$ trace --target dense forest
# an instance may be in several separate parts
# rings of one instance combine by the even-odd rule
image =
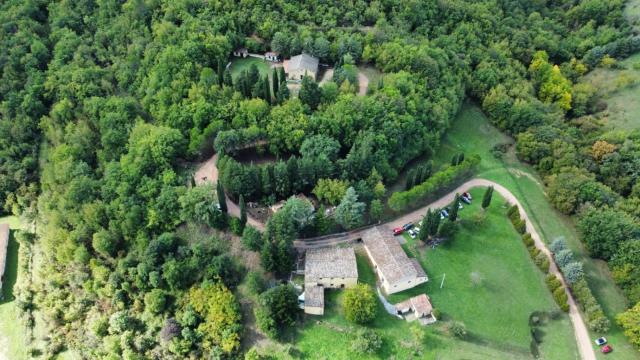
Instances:
[[[1,4],[0,212],[20,214],[37,222],[37,237],[32,246],[41,257],[36,263],[37,282],[20,290],[21,308],[40,310],[51,335],[46,349],[31,349],[53,355],[69,347],[88,358],[121,359],[234,358],[241,355],[242,321],[235,289],[245,273],[242,260],[232,256],[220,233],[201,230],[205,224],[242,234],[246,219],[230,219],[216,205],[225,192],[244,207],[244,201],[274,202],[302,192],[336,205],[337,226],[349,229],[380,218],[386,190],[411,161],[434,152],[466,95],[479,103],[495,125],[517,138],[517,156],[536,167],[547,183],[550,200],[561,212],[578,216],[578,228],[591,255],[608,261],[616,281],[633,304],[640,301],[640,133],[604,130],[594,114],[602,110],[593,88],[580,77],[597,66],[610,65],[640,49],[640,37],[632,32],[622,16],[623,1],[577,0],[530,1],[508,0],[241,1],[89,0],[81,1],[9,0]],[[306,78],[297,97],[290,95],[278,71],[265,78],[252,69],[233,80],[226,65],[232,50],[243,45],[255,52],[274,50],[286,56],[306,52],[337,68],[333,81],[320,86]],[[304,203],[291,201],[269,221],[264,237],[251,228],[244,229],[243,240],[260,253],[267,271],[286,272],[292,264],[291,241],[310,227],[329,229],[324,216],[291,219],[287,214],[308,212]],[[192,186],[190,165],[215,151],[220,154],[221,183],[216,187]],[[370,64],[386,74],[379,83],[370,84],[366,97],[355,96],[353,65]],[[280,160],[268,165],[245,164],[233,158],[238,148],[257,143]],[[473,158],[442,170],[452,172],[478,160]],[[388,204],[393,209],[405,208],[401,194]],[[415,184],[414,194],[431,187]],[[418,177],[423,184],[433,171]],[[277,286],[268,296],[280,297]]]

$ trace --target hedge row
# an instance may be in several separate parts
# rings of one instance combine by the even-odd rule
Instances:
[[[507,210],[507,215],[515,228],[522,236],[522,240],[527,249],[530,256],[533,261],[544,274],[547,274],[547,278],[546,283],[553,296],[554,299],[562,311],[569,312],[568,297],[560,280],[553,274],[548,274],[550,266],[550,261],[548,256],[535,246],[535,242],[532,237],[531,234],[526,232],[526,222],[522,219],[517,205],[513,205]]]
[[[549,289],[552,293],[553,297],[555,301],[563,312],[569,312],[568,297],[560,280],[556,276],[552,274],[548,274],[545,281]]]
[[[588,325],[591,330],[602,333],[607,332],[610,327],[610,321],[604,314],[603,310],[594,297],[585,280],[581,262],[575,260],[573,253],[567,247],[563,239],[557,239],[552,243],[550,247],[555,259],[556,263],[564,275],[577,302],[586,316]]]
[[[395,211],[402,211],[427,199],[431,196],[436,196],[442,192],[448,190],[459,181],[471,175],[473,171],[480,161],[479,155],[473,155],[463,161],[459,164],[454,166],[447,166],[422,183],[406,191],[398,192],[394,193],[388,200],[388,206]]]

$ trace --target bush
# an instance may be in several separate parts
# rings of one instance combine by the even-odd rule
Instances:
[[[552,293],[557,289],[561,287],[562,285],[561,281],[553,274],[548,274],[545,280],[546,283],[548,287]]]
[[[564,288],[560,287],[553,291],[553,297],[555,301],[558,305],[562,311],[567,312],[569,311],[568,298]]]
[[[261,293],[265,290],[265,283],[264,279],[261,274],[255,271],[250,271],[247,275],[247,288],[251,294],[257,295]]]
[[[517,205],[512,205],[507,211],[507,216],[511,219],[518,218],[519,220],[520,216],[519,209]]]
[[[564,237],[557,237],[551,244],[549,248],[550,248],[551,252],[555,254],[563,250],[567,249],[567,246]]]
[[[254,251],[258,251],[262,248],[263,240],[262,234],[256,229],[250,226],[245,226],[242,236],[242,245],[248,250]]]
[[[513,224],[515,228],[518,233],[523,234],[526,232],[526,223],[524,220],[520,219],[516,221]]]
[[[234,234],[239,236],[242,235],[244,229],[244,225],[242,223],[239,218],[234,217],[230,217],[230,221],[229,225],[230,229]]]
[[[347,289],[345,292],[343,304],[345,316],[349,321],[360,324],[368,323],[375,318],[377,309],[377,301],[376,296],[370,286],[365,284],[359,284],[354,287]]]
[[[539,251],[537,255],[534,259],[535,264],[540,268],[540,270],[546,273],[548,272],[550,264],[547,255]]]
[[[530,233],[524,233],[522,237],[523,242],[527,248],[531,247],[535,245],[535,243]]]
[[[399,211],[404,210],[412,206],[417,204],[431,196],[437,195],[441,191],[448,188],[453,185],[458,181],[470,175],[480,161],[480,157],[476,155],[467,158],[458,165],[454,166],[448,166],[436,173],[424,182],[416,185],[408,191],[396,192],[389,198],[388,203],[389,207],[395,211]]]
[[[373,330],[369,329],[360,329],[356,334],[355,339],[351,343],[351,348],[354,352],[362,354],[373,354],[377,353],[380,349],[382,345],[383,340],[381,336]]]
[[[568,264],[562,268],[562,271],[566,280],[570,284],[574,284],[579,280],[583,278],[584,274],[583,269],[583,264],[580,262],[575,262],[575,261]]]
[[[467,333],[466,327],[463,322],[455,321],[449,323],[448,327],[451,334],[456,337],[462,339],[466,337]]]
[[[561,250],[554,255],[555,261],[558,266],[558,267],[563,268],[568,264],[574,261],[573,253],[569,250],[567,249],[563,249],[565,250]]]
[[[530,257],[535,261],[538,256],[541,252],[538,248],[534,247],[531,247],[528,249]]]

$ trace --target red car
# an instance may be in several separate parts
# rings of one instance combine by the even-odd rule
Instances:
[[[394,228],[393,231],[394,236],[396,236],[402,234],[404,230],[402,227],[396,227],[398,228]]]
[[[601,348],[601,352],[605,354],[609,353],[613,351],[613,347],[612,349],[611,345],[606,345]]]

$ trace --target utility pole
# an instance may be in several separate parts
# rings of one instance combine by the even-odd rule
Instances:
[[[447,273],[443,274],[443,277],[441,282],[440,289],[444,288],[443,287],[444,282],[446,274]]]

